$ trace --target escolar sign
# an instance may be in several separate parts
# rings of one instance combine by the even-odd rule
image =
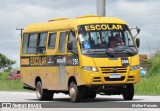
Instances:
[[[88,25],[84,26],[86,31],[90,31],[99,30],[123,30],[123,29],[122,25],[108,24],[97,24],[93,25]]]

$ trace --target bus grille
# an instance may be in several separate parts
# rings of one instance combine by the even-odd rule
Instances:
[[[127,71],[127,67],[100,67],[102,74],[116,73],[126,73]]]
[[[99,77],[94,77],[93,80],[93,82],[101,82],[101,78]]]
[[[134,81],[134,76],[129,76],[128,79],[128,81]]]

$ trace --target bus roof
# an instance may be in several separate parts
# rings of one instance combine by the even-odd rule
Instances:
[[[82,16],[74,18],[70,19],[72,18],[58,18],[52,19],[47,22],[44,22],[31,24],[26,27],[25,28],[23,32],[27,33],[28,32],[35,32],[50,31],[63,30],[71,28],[75,28],[79,25],[86,24],[107,23],[121,24],[125,24],[127,23],[122,20],[117,18],[111,17],[105,17],[93,15],[89,15],[85,16]]]

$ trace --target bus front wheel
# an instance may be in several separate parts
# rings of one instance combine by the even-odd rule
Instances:
[[[128,86],[127,84],[125,88],[123,88],[123,93],[122,93],[124,100],[132,100],[134,96],[134,85],[132,84],[128,84]]]
[[[71,102],[75,103],[76,102],[80,102],[82,97],[82,92],[81,87],[78,87],[75,82],[71,82],[69,88],[69,93],[71,101]]]
[[[40,101],[47,100],[52,100],[53,98],[53,92],[51,91],[46,90],[48,89],[44,89],[43,90],[41,81],[38,81],[36,84],[36,93],[38,100],[42,100]]]

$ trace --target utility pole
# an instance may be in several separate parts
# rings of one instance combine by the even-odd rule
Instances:
[[[22,37],[22,31],[25,29],[21,28],[16,28],[16,30],[20,30],[21,32],[20,36],[21,34],[21,39]]]
[[[106,4],[105,1],[107,0],[97,0],[97,15],[100,16],[105,16],[105,8]]]

